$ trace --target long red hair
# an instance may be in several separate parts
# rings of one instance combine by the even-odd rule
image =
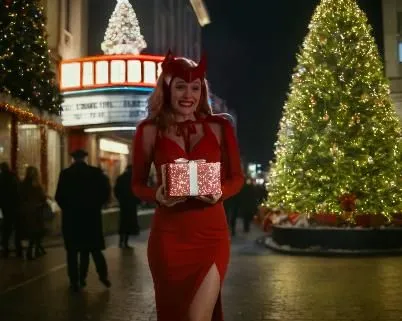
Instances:
[[[166,129],[175,122],[173,116],[170,98],[170,86],[167,84],[166,79],[173,76],[162,72],[159,77],[155,89],[148,99],[148,119],[151,119],[155,121],[158,127],[162,129]],[[201,95],[199,103],[196,110],[196,114],[203,117],[213,113],[209,101],[209,91],[206,79],[201,79]],[[181,58],[176,58],[176,61],[186,67],[192,67],[197,66],[195,62],[186,58]],[[171,84],[172,79],[170,81]]]

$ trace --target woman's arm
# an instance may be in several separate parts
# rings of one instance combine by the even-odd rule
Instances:
[[[155,202],[156,188],[148,187],[148,179],[151,165],[153,161],[153,154],[157,130],[155,125],[154,125],[148,121],[143,121],[138,126],[133,140],[132,153],[132,157],[133,172],[131,184],[133,192],[139,199],[149,202]]]
[[[221,130],[221,139],[222,161],[222,199],[225,200],[233,196],[239,192],[242,187],[244,183],[244,176],[241,164],[240,154],[238,145],[233,126],[229,121],[219,116],[214,116],[220,118]]]

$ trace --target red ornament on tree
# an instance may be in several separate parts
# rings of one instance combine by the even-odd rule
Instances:
[[[343,195],[339,197],[340,204],[342,209],[349,212],[352,211],[354,211],[356,207],[356,200],[357,198],[355,194],[351,193],[347,194],[343,194]]]

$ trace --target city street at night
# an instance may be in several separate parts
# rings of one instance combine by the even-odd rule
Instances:
[[[225,319],[231,321],[286,320],[367,321],[382,320],[392,321],[401,320],[402,308],[400,304],[401,284],[398,280],[402,266],[402,257],[344,258],[322,258],[286,256],[275,254],[254,242],[259,233],[255,231],[246,237],[241,233],[232,240],[232,256],[228,274],[223,293]],[[132,321],[156,320],[156,315],[153,297],[153,287],[146,257],[146,244],[147,235],[145,231],[133,244],[134,250],[121,250],[114,245],[117,237],[109,237],[107,241],[109,246],[105,253],[109,264],[112,286],[108,291],[98,280],[92,264],[87,287],[80,293],[70,293],[67,282],[64,253],[63,248],[50,248],[46,256],[39,260],[22,262],[17,259],[2,260],[0,264],[1,282],[0,287],[0,319],[8,321],[24,320],[47,321],[79,321],[83,320]]]
[[[0,321],[402,321],[402,0],[283,0],[279,1],[187,0],[0,0]]]

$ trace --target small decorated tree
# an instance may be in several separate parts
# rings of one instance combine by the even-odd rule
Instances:
[[[353,200],[351,204],[355,214],[383,214],[387,216],[402,209],[402,163],[401,132],[397,116],[389,96],[390,91],[373,37],[365,15],[359,8],[355,0],[322,0],[315,12],[309,27],[309,32],[297,57],[298,63],[294,73],[288,98],[285,105],[276,147],[275,156],[268,175],[268,206],[281,207],[288,212],[344,214],[346,201]]]
[[[117,0],[117,4],[113,13],[109,21],[104,40],[101,46],[102,49],[105,54],[139,54],[147,45],[142,35],[137,17],[135,12],[129,1],[130,0]]]

